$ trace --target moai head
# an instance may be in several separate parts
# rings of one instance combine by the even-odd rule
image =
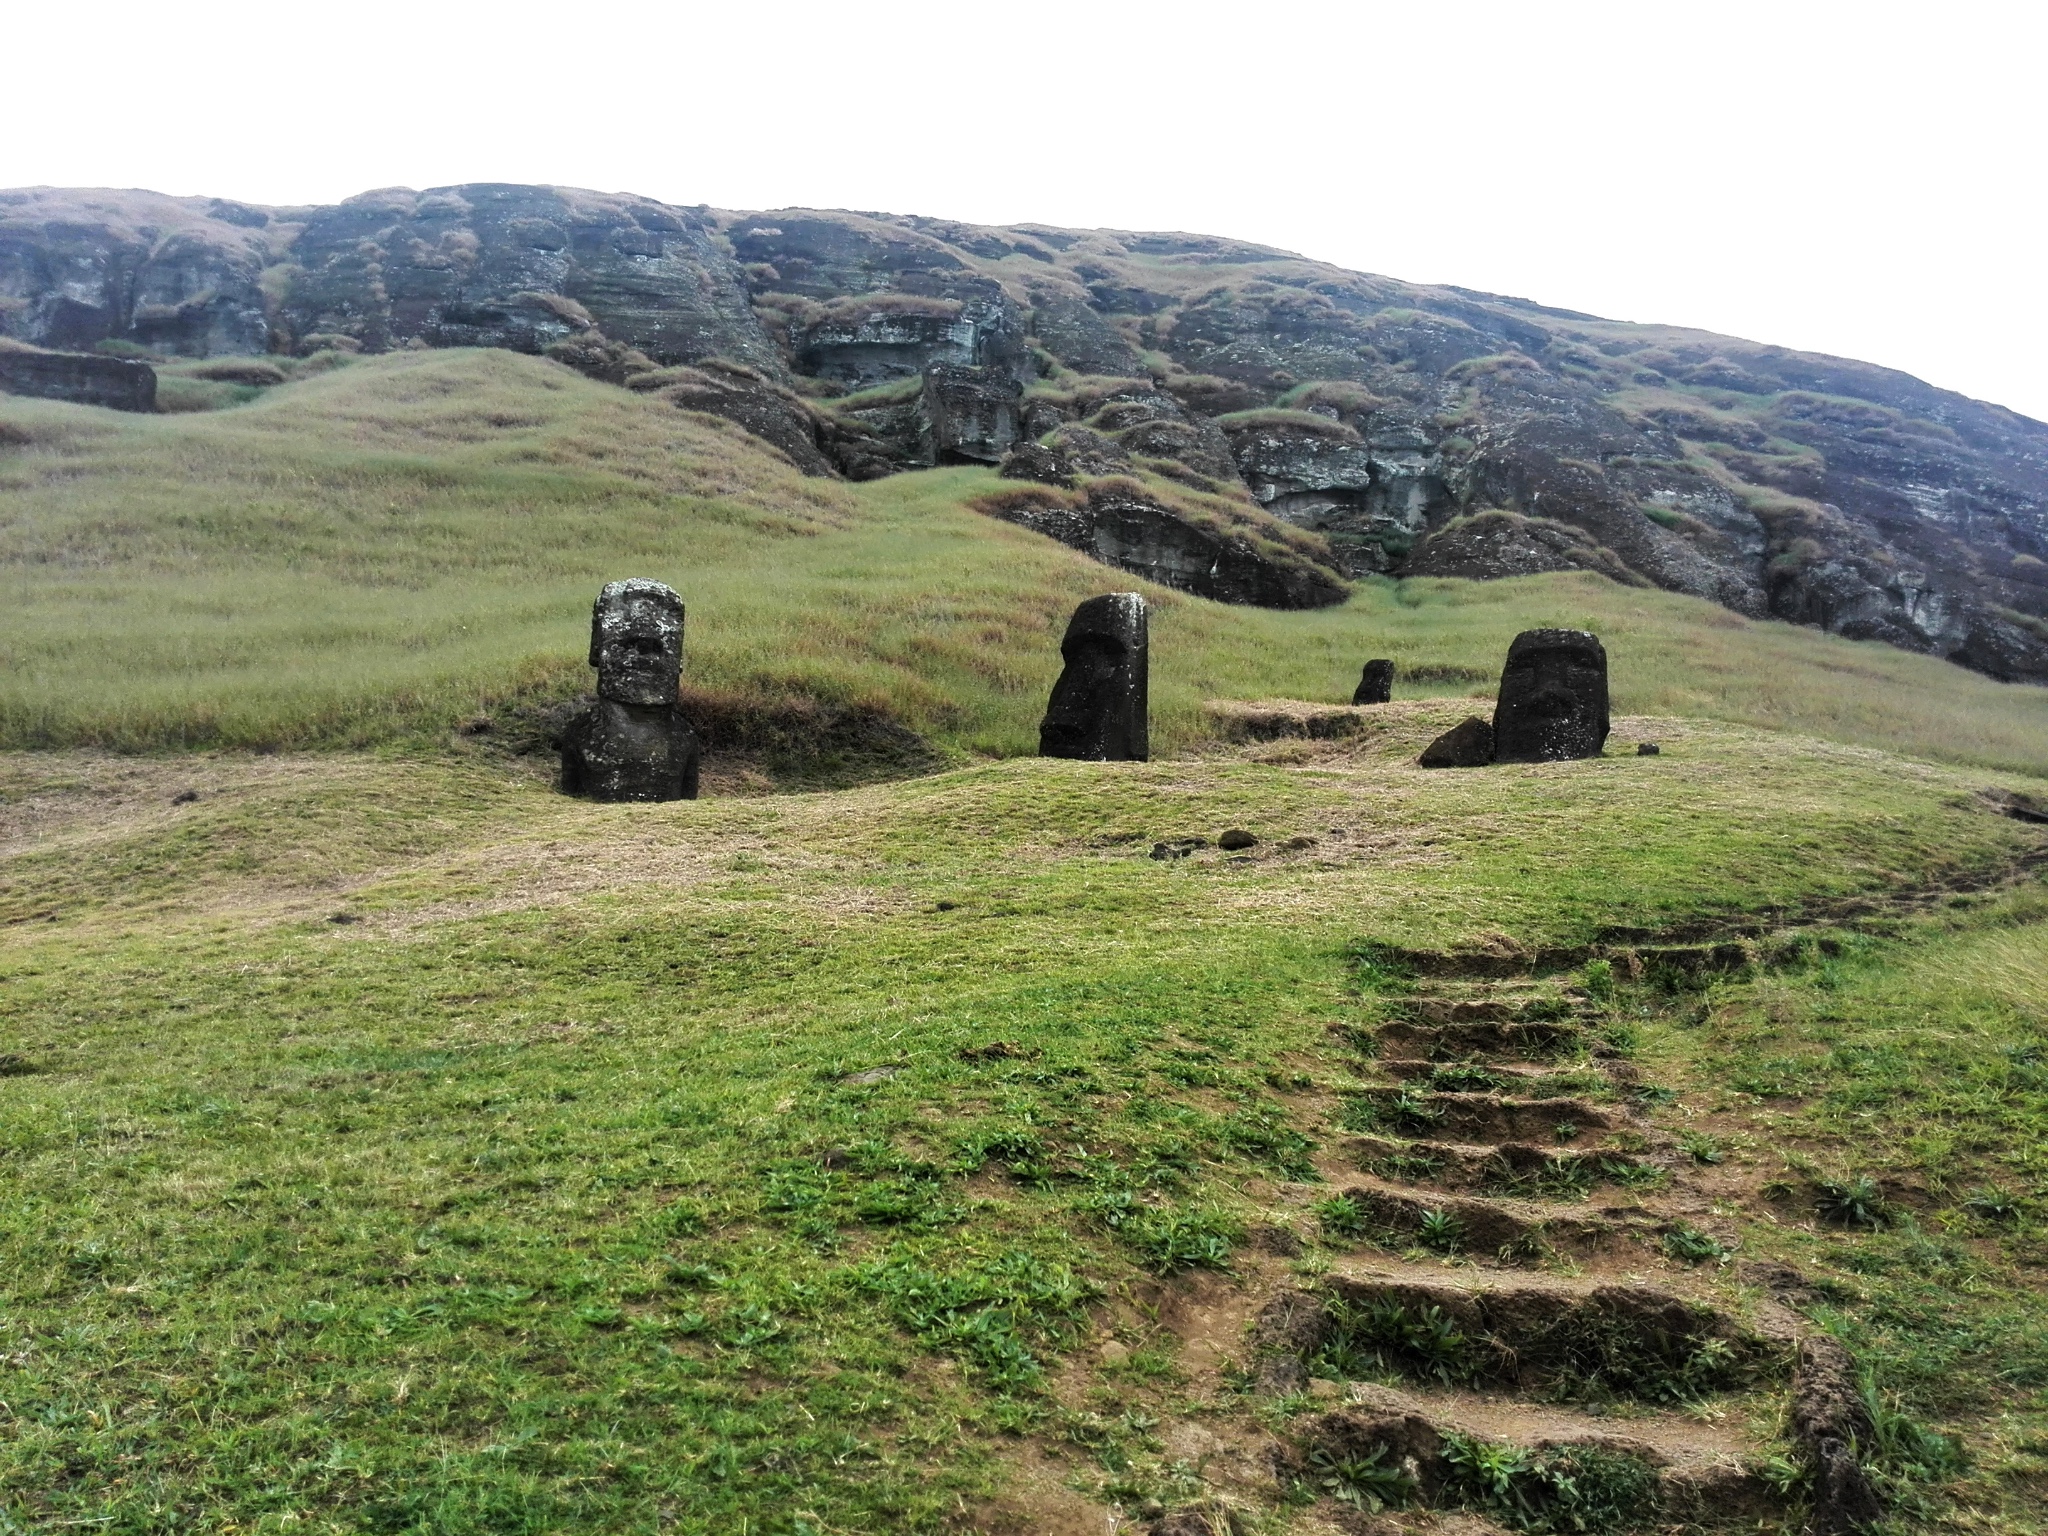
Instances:
[[[1565,629],[1542,629],[1523,632],[1512,642],[1501,681],[1494,719],[1494,747],[1496,761],[1543,761],[1599,756],[1609,731],[1607,659],[1600,641],[1589,632]]]
[[[594,604],[589,662],[598,672],[597,695],[613,702],[638,705],[671,705],[676,703],[682,662],[684,604],[673,590],[660,582],[636,578],[606,584]]]
[[[1147,609],[1141,593],[1114,593],[1086,601],[1074,612],[1061,646],[1066,665],[1052,693],[1041,728],[1040,756],[1103,761],[1145,761],[1148,757],[1148,664]]]
[[[1386,659],[1377,659],[1366,662],[1352,702],[1356,706],[1390,702],[1395,669],[1393,661]]]

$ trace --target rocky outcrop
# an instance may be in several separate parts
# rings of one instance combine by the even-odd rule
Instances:
[[[0,336],[54,349],[90,350],[109,340],[167,355],[192,356],[268,352],[270,340],[262,282],[275,243],[288,240],[295,226],[273,219],[270,212],[208,198],[171,198],[152,193],[40,189],[0,192]]]
[[[721,357],[779,377],[785,365],[752,313],[743,277],[704,213],[640,198],[543,187],[478,184],[414,191],[399,189],[368,193],[314,213],[291,248],[292,266],[279,316],[281,340],[302,345],[311,336],[345,335],[372,352],[409,344],[495,346],[530,352],[591,328],[664,364],[688,364]]]
[[[965,463],[998,464],[1018,440],[1021,388],[1013,377],[999,369],[966,367],[935,363],[924,368],[919,399],[920,421],[919,445],[921,461],[933,465]]]
[[[597,377],[625,376],[623,350],[664,366],[733,362],[806,396],[859,395],[813,420],[812,447],[828,470],[866,477],[945,460],[987,462],[1007,427],[956,450],[937,441],[921,383],[927,368],[981,369],[1027,387],[1014,431],[1055,450],[1077,428],[1109,447],[1091,457],[1234,498],[1241,482],[1279,520],[1328,540],[1346,574],[1479,574],[1576,567],[1698,596],[1754,617],[1780,618],[1946,657],[2003,679],[2048,681],[2048,426],[1869,365],[1697,333],[1611,322],[1522,301],[1344,271],[1267,247],[1198,235],[1066,230],[802,209],[733,214],[563,188],[478,185],[369,193],[329,209],[262,209],[215,199],[41,189],[0,193],[0,336],[83,353],[107,343],[174,356],[451,344],[575,350]],[[720,412],[804,459],[794,416],[722,384]],[[1038,467],[1054,477],[1105,472],[1073,458]]]
[[[1223,602],[1283,609],[1316,608],[1344,601],[1349,592],[1334,572],[1299,551],[1260,537],[1252,518],[1238,526],[1172,506],[1150,496],[1136,480],[1113,479],[1092,483],[1085,492],[1063,497],[1051,490],[997,493],[976,503],[981,511],[1057,540],[1100,561],[1181,590]]]
[[[99,355],[53,352],[0,344],[0,391],[134,412],[154,411],[157,381],[155,371],[143,363]]]
[[[1455,519],[1434,531],[1414,549],[1402,566],[1405,575],[1451,577],[1480,580],[1572,570],[1592,570],[1624,584],[1649,585],[1614,553],[1594,543],[1586,532],[1569,524],[1497,510],[1488,510]]]
[[[1257,500],[1277,517],[1324,534],[1354,577],[1396,569],[1433,518],[1452,505],[1432,442],[1409,422],[1388,416],[1362,431],[1332,417],[1309,412],[1267,410],[1227,416],[1223,419],[1238,469]]]

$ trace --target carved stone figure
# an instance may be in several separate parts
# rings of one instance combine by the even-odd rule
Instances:
[[[1495,759],[1506,763],[1586,758],[1599,755],[1610,730],[1606,655],[1599,639],[1587,631],[1564,629],[1541,629],[1522,632],[1512,642],[1500,685],[1493,722]]]
[[[1389,702],[1395,670],[1394,663],[1387,658],[1367,661],[1352,701],[1353,705],[1369,705]]]
[[[576,714],[565,730],[561,750],[563,791],[603,801],[662,801],[697,798],[701,749],[678,704],[685,608],[678,594],[660,582],[637,578],[607,583],[594,603],[589,663],[598,670],[597,697]]]
[[[1149,757],[1147,608],[1141,594],[1123,591],[1090,599],[1075,609],[1061,646],[1066,666],[1052,692],[1041,728],[1040,756],[1099,761],[1145,761]]]

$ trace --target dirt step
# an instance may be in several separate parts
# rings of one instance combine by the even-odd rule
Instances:
[[[1606,1183],[1641,1189],[1664,1183],[1668,1169],[1654,1158],[1618,1151],[1563,1149],[1526,1142],[1474,1144],[1441,1141],[1419,1142],[1369,1135],[1346,1138],[1335,1150],[1351,1167],[1393,1183],[1426,1183],[1450,1190],[1477,1190],[1529,1199],[1582,1199],[1590,1189]]]
[[[1464,1387],[1495,1383],[1557,1401],[1619,1398],[1676,1403],[1788,1373],[1792,1351],[1790,1324],[1755,1329],[1719,1308],[1658,1286],[1602,1284],[1579,1286],[1546,1276],[1486,1274],[1458,1281],[1412,1274],[1332,1274],[1314,1291],[1281,1293],[1261,1311],[1252,1333],[1262,1386],[1290,1391],[1315,1375],[1351,1381],[1390,1372],[1417,1381]]]
[[[1530,1264],[1558,1252],[1582,1254],[1611,1249],[1654,1236],[1663,1225],[1656,1216],[1637,1207],[1578,1207],[1564,1212],[1529,1201],[1397,1188],[1374,1182],[1358,1182],[1338,1191],[1356,1209],[1365,1234],[1389,1246],[1413,1246],[1507,1264]]]
[[[1493,1094],[1440,1092],[1403,1088],[1368,1088],[1352,1096],[1370,1106],[1380,1126],[1418,1140],[1481,1143],[1532,1142],[1553,1145],[1621,1130],[1630,1124],[1627,1112],[1616,1106],[1601,1106],[1579,1097],[1520,1099]]]
[[[1634,1527],[1652,1528],[1674,1520],[1686,1523],[1762,1522],[1785,1514],[1786,1504],[1773,1487],[1746,1464],[1748,1447],[1674,1415],[1644,1416],[1615,1426],[1564,1410],[1517,1405],[1505,1414],[1442,1393],[1425,1396],[1379,1387],[1354,1387],[1352,1405],[1300,1421],[1285,1457],[1302,1473],[1355,1467],[1390,1504],[1423,1503],[1435,1508],[1486,1505],[1490,1488],[1464,1449],[1474,1442],[1515,1447],[1525,1453],[1516,1491],[1537,1509],[1556,1496],[1560,1476],[1576,1495],[1596,1494]]]
[[[1384,1000],[1382,1009],[1389,1018],[1400,1018],[1423,1024],[1442,1024],[1489,1021],[1498,1022],[1568,1022],[1589,1012],[1577,1001],[1549,991],[1512,991],[1496,986],[1460,988],[1456,992],[1439,990],[1422,991]]]
[[[1587,1042],[1579,1025],[1565,1021],[1472,1019],[1437,1023],[1394,1019],[1379,1025],[1374,1037],[1381,1053],[1398,1056],[1422,1056],[1437,1060],[1454,1060],[1478,1054],[1538,1062],[1581,1050]]]
[[[1596,1066],[1575,1066],[1561,1070],[1549,1065],[1466,1060],[1451,1062],[1416,1057],[1383,1056],[1374,1063],[1381,1073],[1405,1082],[1416,1082],[1439,1092],[1508,1092],[1520,1097],[1541,1098],[1600,1092],[1613,1088],[1613,1078]]]

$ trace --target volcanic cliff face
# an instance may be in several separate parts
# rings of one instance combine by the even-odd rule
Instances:
[[[41,189],[0,193],[0,336],[60,350],[142,349],[170,356],[472,344],[546,352],[723,415],[770,437],[809,471],[870,477],[945,462],[1002,462],[1011,476],[1068,488],[1106,474],[1171,513],[1169,489],[1232,503],[1226,526],[1281,529],[1332,573],[1498,575],[1578,567],[1702,596],[1732,608],[1934,653],[2000,677],[2048,681],[2048,426],[1878,367],[1699,333],[1613,322],[1499,297],[1357,274],[1243,242],[1188,235],[973,226],[926,218],[805,210],[739,214],[566,189],[493,185],[368,193],[331,209],[258,209],[219,200]]]

